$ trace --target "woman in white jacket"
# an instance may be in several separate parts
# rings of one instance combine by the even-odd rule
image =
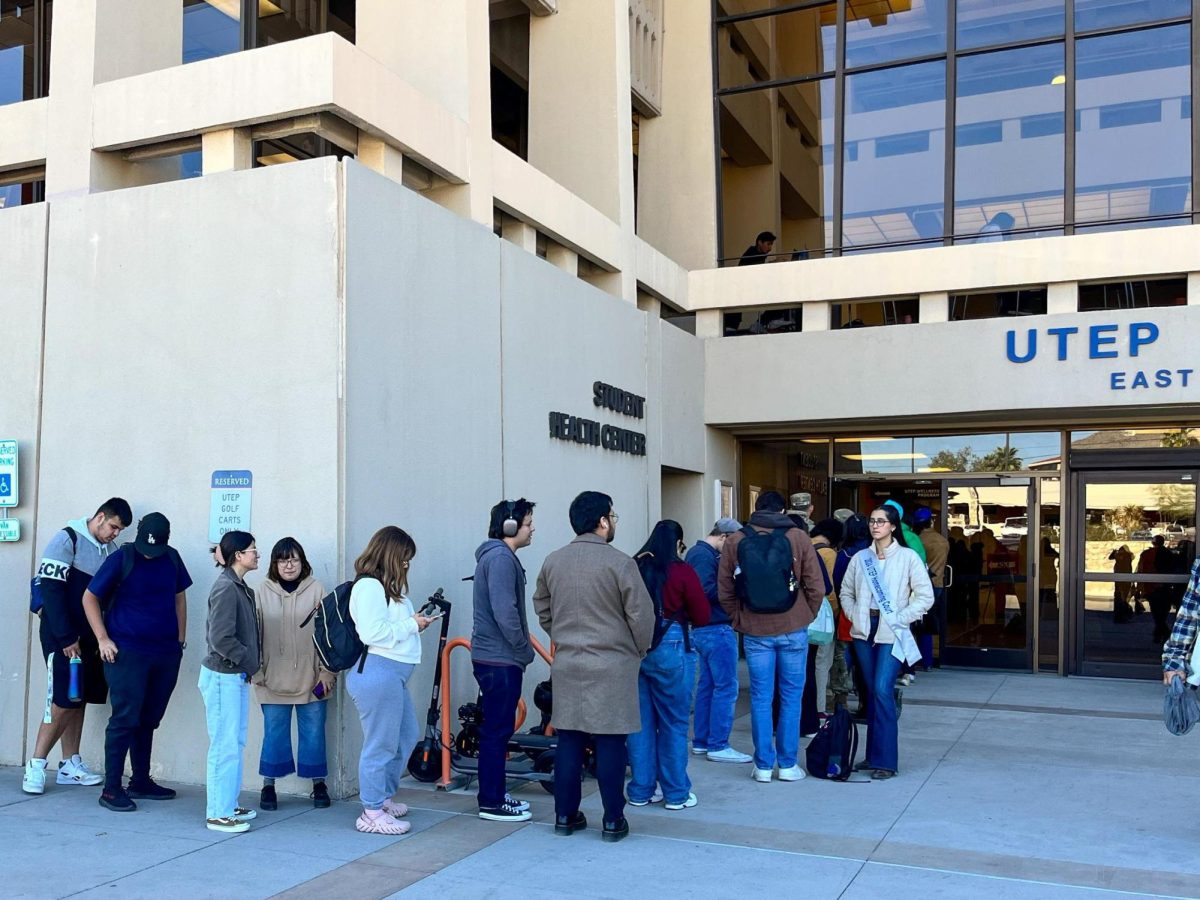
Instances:
[[[915,664],[921,657],[909,626],[923,617],[933,604],[933,590],[926,568],[917,554],[904,545],[899,513],[891,506],[875,509],[868,519],[873,545],[858,552],[849,563],[839,597],[843,612],[850,618],[855,657],[870,688],[866,761],[861,767],[872,770],[872,778],[879,780],[893,777],[898,771],[898,713],[893,689],[903,663]]]
[[[419,725],[407,684],[422,655],[419,635],[433,619],[416,614],[406,594],[408,569],[417,549],[411,537],[397,526],[385,526],[376,533],[355,563],[356,578],[348,606],[358,634],[369,651],[361,673],[355,665],[346,674],[346,687],[359,713],[363,731],[363,742],[359,765],[360,797],[365,810],[355,823],[358,832],[401,836],[411,827],[398,819],[407,813],[406,805],[392,801],[409,757],[419,738]]]

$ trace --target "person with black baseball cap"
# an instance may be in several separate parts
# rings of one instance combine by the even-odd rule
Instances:
[[[93,577],[83,599],[86,616],[96,636],[109,687],[112,710],[105,738],[105,784],[98,803],[115,812],[136,810],[134,799],[174,799],[176,792],[155,783],[149,775],[153,735],[164,714],[177,681],[186,635],[186,590],[193,583],[178,553],[169,545],[170,523],[164,515],[155,511],[139,520],[136,539],[111,555]],[[121,781],[128,754],[132,775],[126,790]]]

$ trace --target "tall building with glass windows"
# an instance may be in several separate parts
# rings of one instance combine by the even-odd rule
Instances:
[[[0,450],[0,537],[0,578],[22,586],[54,531],[115,494],[172,519],[172,540],[194,574],[188,634],[201,646],[212,536],[238,518],[266,549],[285,534],[299,538],[323,584],[339,583],[376,527],[397,523],[414,534],[413,598],[446,588],[455,634],[469,634],[469,594],[461,590],[495,501],[523,495],[537,502],[537,543],[522,554],[528,571],[571,536],[565,510],[580,489],[608,491],[620,515],[619,547],[635,551],[658,518],[679,519],[691,543],[720,515],[746,516],[762,491],[813,494],[816,519],[897,499],[909,513],[926,506],[953,547],[940,656],[947,665],[1150,678],[1193,560],[1200,461],[1200,365],[1191,338],[1200,325],[1194,49],[1200,5],[1184,0],[714,0],[0,0],[0,284],[7,363],[0,438],[17,442],[16,472]],[[0,763],[23,760],[46,693],[36,623],[1,632]],[[179,690],[161,739],[164,778],[203,780],[200,698]],[[352,709],[340,706],[330,725],[346,787],[358,754]],[[250,497],[223,499],[214,472],[250,472]],[[457,661],[451,703],[473,692]],[[419,667],[414,696],[429,690],[433,666]],[[95,716],[85,740],[96,744],[104,721]],[[188,650],[182,685],[201,657]]]

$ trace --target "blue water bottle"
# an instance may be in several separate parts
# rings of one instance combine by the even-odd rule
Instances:
[[[82,688],[81,684],[82,668],[82,659],[78,657],[70,658],[69,673],[69,680],[68,699],[72,702],[80,702],[82,699]]]

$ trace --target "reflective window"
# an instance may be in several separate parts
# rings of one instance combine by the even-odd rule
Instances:
[[[1061,431],[1046,432],[1010,433],[1008,437],[1008,445],[1015,458],[1021,462],[1020,469],[1040,471],[1056,470],[1061,468]]]
[[[909,243],[942,237],[945,151],[945,62],[940,61],[846,76],[846,97],[843,243],[848,247],[867,245]]]
[[[724,336],[797,332],[802,331],[802,308],[797,306],[788,308],[772,307],[762,307],[728,311],[723,313]]]
[[[998,44],[1006,44],[1062,35],[1064,31],[1065,17],[1063,0],[1027,0],[1023,2],[997,2],[993,0],[958,0],[956,10],[956,46],[962,50]]]
[[[852,328],[917,323],[919,316],[919,301],[917,297],[875,301],[846,302],[831,304],[831,328]]]
[[[209,2],[205,0],[183,0],[183,38],[182,61],[187,63],[237,52],[241,47],[240,2]]]
[[[42,199],[44,191],[44,182],[26,182],[14,184],[0,184],[0,209],[26,205],[36,202]]]
[[[863,437],[859,438],[839,438],[835,440],[834,472],[848,474],[867,473],[888,474],[911,474],[914,470],[914,461],[917,457],[914,451],[912,438]]]
[[[1078,290],[1078,310],[1082,312],[1103,310],[1182,306],[1187,304],[1187,278],[1174,278],[1080,284]]]
[[[1045,314],[1047,309],[1047,290],[1043,288],[1028,288],[1019,290],[950,295],[949,317],[951,321],[986,319],[1004,316]]]
[[[1075,0],[1075,29],[1079,32],[1186,16],[1190,14],[1190,0]]]
[[[1074,431],[1070,433],[1071,451],[1106,450],[1175,449],[1195,450],[1200,447],[1200,426],[1159,426],[1133,429]]]
[[[846,0],[846,66],[850,68],[901,60],[938,53],[945,53],[947,17],[945,3],[940,0]]]
[[[767,230],[778,235],[771,252],[779,259],[800,259],[823,255],[832,240],[834,109],[834,83],[831,78],[777,88],[723,96],[720,101],[724,230],[728,261],[736,263],[744,251],[754,247],[757,234]]]
[[[744,20],[718,27],[718,81],[720,88],[750,84],[762,81],[814,75],[832,71],[836,66],[836,4],[831,2],[815,7],[764,18]]]
[[[38,96],[38,86],[35,76],[38,61],[35,57],[35,0],[0,0],[0,105],[32,99]]]
[[[1081,222],[1116,220],[1187,213],[1191,209],[1190,117],[1184,116],[1184,101],[1190,98],[1189,27],[1174,26],[1078,40],[1077,45],[1077,104],[1076,221]]]
[[[958,61],[957,72],[955,186],[955,235],[974,235],[977,242],[1005,241],[1013,230],[1057,228],[1063,223],[1064,171],[1064,45],[1050,44],[965,57]]]

